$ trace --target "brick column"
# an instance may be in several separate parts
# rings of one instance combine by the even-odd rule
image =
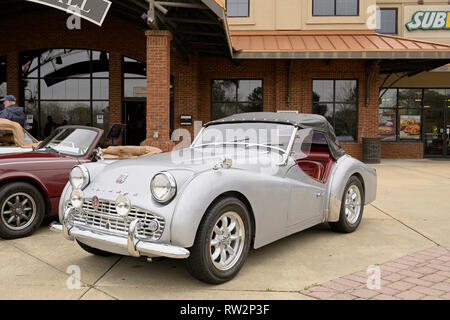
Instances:
[[[19,63],[19,53],[17,52],[10,52],[7,56],[7,94],[10,95],[14,95],[19,101],[20,97],[19,73],[20,68]]]
[[[172,36],[170,32],[162,30],[150,30],[145,33],[147,37],[147,113],[146,117],[147,131],[147,139],[140,144],[147,145],[158,147],[165,151],[172,149],[173,144],[170,140],[170,43]]]

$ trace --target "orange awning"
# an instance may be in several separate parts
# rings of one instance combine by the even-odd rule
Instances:
[[[289,58],[293,59],[312,58],[355,59],[450,59],[450,45],[436,43],[418,40],[408,39],[390,35],[378,34],[373,31],[230,31],[234,58]]]

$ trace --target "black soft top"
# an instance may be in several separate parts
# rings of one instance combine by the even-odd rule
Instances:
[[[255,112],[253,113],[245,113],[237,114],[209,122],[205,124],[205,127],[218,124],[233,123],[263,122],[285,124],[293,125],[300,128],[311,128],[316,131],[324,134],[327,139],[330,150],[334,158],[337,159],[344,155],[345,152],[338,142],[334,132],[334,129],[324,116],[315,114],[305,114],[290,112],[283,112],[279,113],[273,112]]]

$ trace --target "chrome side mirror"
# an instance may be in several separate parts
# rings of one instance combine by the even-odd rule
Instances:
[[[98,160],[102,160],[102,161],[104,160],[103,155],[103,150],[99,147],[95,149],[93,153],[93,158],[97,159]]]

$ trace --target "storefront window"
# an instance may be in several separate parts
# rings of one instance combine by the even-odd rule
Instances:
[[[7,95],[7,64],[6,56],[0,56],[0,98],[2,98]]]
[[[359,0],[313,0],[313,16],[355,16],[359,15]]]
[[[247,17],[249,16],[249,12],[250,0],[226,0],[226,4],[227,14],[228,17]]]
[[[123,61],[123,68],[124,90],[124,98],[139,98],[146,97],[147,78],[146,75],[146,63],[144,62],[133,59],[124,56]]]
[[[357,101],[358,91],[357,80],[313,80],[313,113],[324,115],[334,128],[337,138],[341,141],[347,142],[350,141],[356,141],[357,135]]]
[[[402,140],[419,140],[421,137],[421,117],[422,95],[422,89],[398,89],[398,102],[399,130],[399,138]]]
[[[34,135],[41,138],[49,135],[57,126],[70,124],[95,126],[105,130],[109,129],[109,54],[105,52],[73,49],[49,49],[21,53],[21,75],[22,95],[27,116],[27,129]]]
[[[212,80],[212,112],[211,116],[212,120],[219,119],[230,115],[248,112],[258,112],[263,110],[263,85],[262,80],[246,80],[229,79],[225,80]]]
[[[384,94],[380,101],[379,110],[379,123],[378,132],[380,137],[385,141],[395,141],[396,139],[397,126],[396,125],[396,117],[397,95],[398,89],[388,89]]]
[[[381,88],[380,91],[381,98],[379,108],[379,136],[385,141],[420,140],[430,132],[433,132],[432,127],[428,128],[429,121],[426,121],[427,115],[438,107],[442,109],[446,103],[446,89],[419,89],[415,88],[411,89],[404,88],[394,89],[385,89]],[[439,121],[444,121],[442,116]]]

